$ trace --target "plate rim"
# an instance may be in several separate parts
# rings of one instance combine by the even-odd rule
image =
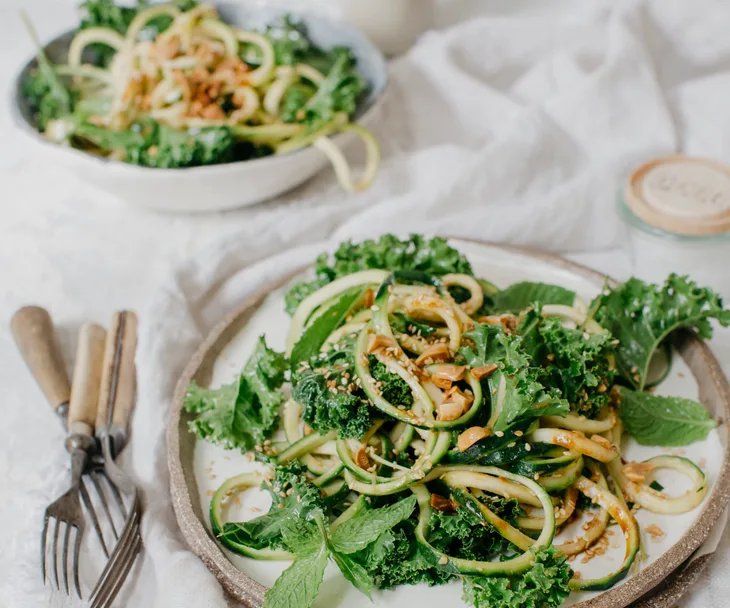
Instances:
[[[194,509],[181,454],[180,429],[183,400],[188,386],[212,356],[214,361],[222,346],[219,342],[232,332],[226,343],[237,333],[257,307],[270,293],[307,269],[312,264],[305,264],[262,287],[246,298],[214,326],[191,357],[177,381],[167,421],[166,438],[171,497],[178,525],[189,547],[211,571],[227,592],[245,604],[257,608],[262,605],[266,587],[234,566],[211,536]],[[576,604],[571,608],[623,608],[650,595],[667,577],[678,572],[705,540],[730,501],[730,440],[724,447],[723,462],[707,501],[698,518],[676,542],[654,562],[615,588]],[[695,365],[706,370],[724,420],[730,420],[730,386],[711,348],[693,332],[683,332],[677,345],[683,357],[687,354],[700,359]],[[610,276],[555,254],[528,247],[450,236],[444,238],[497,249],[535,259],[574,273],[597,285],[613,280]],[[669,608],[678,596],[670,593],[667,602],[651,603],[652,608]],[[672,584],[679,583],[683,577],[679,576]]]

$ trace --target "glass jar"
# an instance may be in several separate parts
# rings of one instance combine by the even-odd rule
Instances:
[[[726,301],[730,301],[730,168],[712,161],[678,156],[673,156],[646,163],[633,172],[619,201],[620,214],[627,226],[633,272],[638,278],[661,283],[670,272],[689,276],[701,286],[708,286],[719,292]]]

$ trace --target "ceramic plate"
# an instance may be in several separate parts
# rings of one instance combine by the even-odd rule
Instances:
[[[249,298],[234,314],[220,323],[193,358],[179,381],[169,421],[168,443],[172,498],[180,526],[193,551],[203,560],[233,596],[252,606],[260,606],[265,592],[289,563],[252,560],[230,553],[213,540],[207,513],[213,493],[226,478],[261,467],[236,451],[228,451],[195,438],[187,430],[188,415],[181,411],[185,389],[193,377],[202,385],[214,387],[233,381],[251,352],[258,336],[265,332],[269,346],[283,350],[290,319],[284,311],[283,297],[289,283],[305,278],[299,273]],[[643,531],[649,523],[657,525],[665,534],[657,540],[642,531],[642,542],[646,555],[639,573],[606,592],[574,593],[565,605],[586,608],[622,608],[655,590],[684,564],[705,539],[726,505],[730,494],[730,470],[726,427],[724,423],[704,440],[681,449],[647,448],[627,439],[621,450],[628,460],[642,460],[658,454],[680,454],[693,460],[706,472],[712,490],[697,509],[682,515],[662,515],[640,510],[636,516]],[[476,275],[488,279],[501,287],[526,279],[558,284],[573,290],[588,301],[598,294],[605,280],[603,275],[553,256],[502,246],[453,240],[452,244],[468,256]],[[676,340],[674,361],[670,375],[659,386],[656,393],[699,399],[715,418],[730,418],[730,390],[710,349],[692,334],[686,332]],[[436,587],[416,585],[373,594],[374,605],[394,608],[412,604],[461,606],[462,583],[458,582]],[[366,608],[373,604],[344,579],[334,565],[330,563],[315,606],[321,608]],[[601,577],[617,569],[625,553],[622,536],[616,530],[610,538],[607,552],[584,563],[580,555],[570,564],[585,578]],[[270,499],[261,491],[253,488],[241,494],[240,506],[233,507],[228,517],[234,521],[252,518],[268,510]],[[674,587],[645,604],[657,608],[674,606],[678,595],[692,578],[691,570],[674,583]],[[685,491],[676,475],[669,485],[673,494]],[[567,536],[575,536],[576,528],[570,528]]]

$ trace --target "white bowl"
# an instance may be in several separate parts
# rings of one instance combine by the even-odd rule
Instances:
[[[134,205],[165,211],[184,212],[218,211],[250,205],[273,198],[303,183],[330,163],[320,151],[310,147],[287,154],[217,165],[172,169],[142,167],[99,157],[73,148],[52,143],[39,133],[34,123],[32,113],[22,93],[22,82],[29,71],[35,67],[37,60],[31,59],[16,77],[12,93],[11,109],[15,125],[38,145],[44,154],[82,179]],[[291,14],[307,26],[309,35],[315,43],[325,48],[341,45],[349,47],[357,58],[357,68],[368,83],[368,94],[359,102],[355,117],[357,123],[367,126],[373,122],[384,96],[387,83],[387,65],[380,51],[361,33],[345,24],[322,17],[279,8],[258,6],[246,7],[231,3],[221,3],[216,6],[225,21],[243,27],[261,30],[280,15]],[[52,40],[45,48],[50,60],[55,63],[65,63],[69,44],[75,32],[70,31]],[[334,136],[333,141],[342,149],[354,138],[350,133]]]

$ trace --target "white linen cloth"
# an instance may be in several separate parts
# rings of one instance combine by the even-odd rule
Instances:
[[[389,96],[376,130],[385,158],[374,188],[357,196],[344,196],[328,171],[276,203],[210,217],[157,216],[123,206],[32,159],[12,165],[23,143],[9,135],[0,152],[6,170],[0,175],[5,213],[0,226],[0,266],[7,286],[0,300],[0,316],[6,320],[19,305],[35,301],[50,308],[60,325],[67,357],[71,359],[74,330],[89,318],[105,324],[114,308],[133,307],[140,313],[139,396],[126,463],[145,491],[144,558],[124,592],[124,606],[202,608],[225,606],[227,600],[212,576],[183,543],[170,506],[164,439],[165,419],[174,383],[190,354],[214,323],[259,284],[314,256],[328,242],[391,231],[421,231],[524,244],[565,252],[583,252],[577,258],[622,278],[630,272],[614,208],[621,177],[637,161],[676,150],[730,161],[730,36],[730,9],[721,0],[608,2],[512,3],[505,14],[481,5],[483,16],[424,36],[410,53],[392,64]],[[44,506],[68,485],[62,432],[16,354],[4,320],[1,332],[0,384],[5,390],[0,447],[0,607],[62,606],[65,600],[41,585],[38,569],[38,533]],[[682,606],[712,608],[726,605],[730,535],[725,533],[713,565]],[[11,11],[0,14],[4,80],[29,51]],[[70,9],[35,0],[26,4],[44,37],[74,23]],[[713,346],[728,370],[730,351],[725,333]],[[455,3],[441,0],[442,13]],[[95,572],[87,569],[83,577],[90,582]],[[96,547],[89,527],[90,551]]]

